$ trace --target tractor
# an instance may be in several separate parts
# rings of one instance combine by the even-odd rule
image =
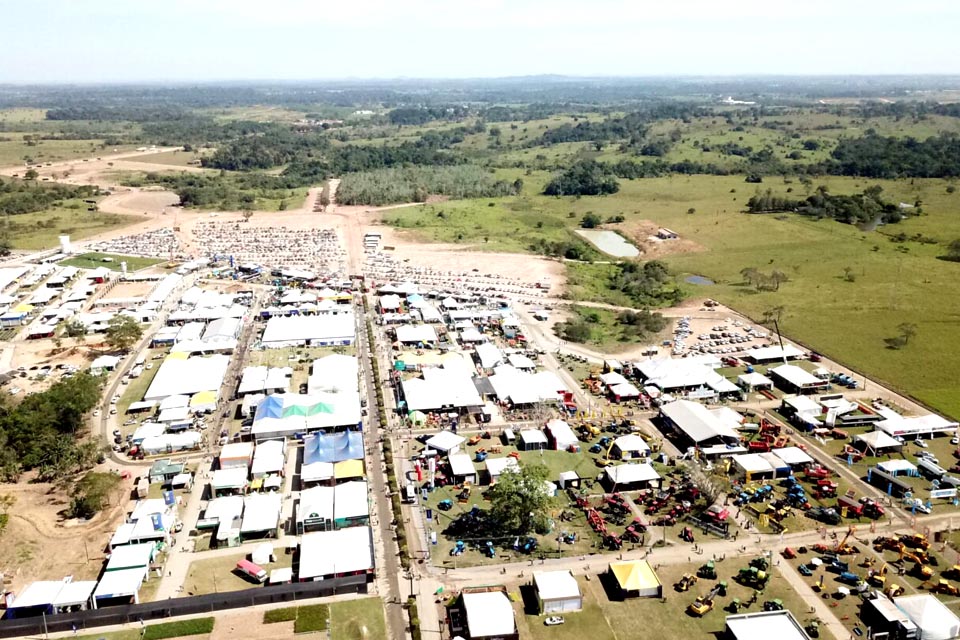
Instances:
[[[960,595],[960,588],[946,580],[940,579],[932,590],[933,592],[955,596]]]
[[[738,580],[741,584],[758,589],[763,589],[766,585],[769,579],[769,575],[763,570],[752,566],[741,569],[738,574]]]
[[[714,561],[710,560],[705,564],[700,567],[698,571],[698,576],[703,579],[714,580],[717,578],[717,574]]]
[[[699,596],[688,607],[688,611],[689,613],[698,617],[702,617],[712,609],[714,605],[713,601],[707,597]]]
[[[763,611],[780,611],[784,610],[784,606],[781,599],[775,599],[773,600],[765,601],[763,604]]]

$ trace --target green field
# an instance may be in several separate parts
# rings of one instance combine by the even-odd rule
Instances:
[[[88,206],[79,200],[64,201],[60,206],[42,211],[9,216],[5,218],[13,249],[33,251],[57,247],[59,235],[70,235],[73,240],[79,240],[90,236],[99,234],[137,222],[136,217],[86,210]]]
[[[367,598],[334,602],[329,605],[331,625],[331,637],[340,640],[363,640],[387,637],[383,608],[380,598]]]
[[[104,267],[116,271],[121,271],[121,262],[126,262],[128,271],[132,272],[147,268],[165,262],[164,260],[144,257],[92,252],[78,255],[63,261],[59,264],[88,269],[95,269],[99,267]],[[104,261],[108,257],[111,261]]]
[[[23,140],[24,135],[38,135],[30,132],[0,132],[0,166],[12,166],[23,165],[28,159],[35,163],[55,162],[100,155],[129,149],[129,146],[115,146],[107,147],[103,139],[62,140],[58,139],[46,140],[37,140],[29,142]]]

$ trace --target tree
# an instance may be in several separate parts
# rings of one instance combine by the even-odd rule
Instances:
[[[908,344],[911,338],[915,336],[918,328],[916,324],[908,322],[905,322],[898,325],[897,328],[903,341],[904,346]]]
[[[696,209],[694,207],[690,207],[687,211],[687,214],[692,215],[696,213]]]
[[[851,283],[856,281],[856,274],[852,267],[847,266],[843,268],[844,276],[844,280]]]
[[[17,498],[11,494],[0,495],[0,534],[4,530],[9,520],[8,511],[16,502]]]
[[[77,483],[74,489],[71,503],[67,510],[67,516],[77,518],[90,518],[109,504],[109,499],[116,490],[120,482],[120,475],[113,473],[107,473],[89,472]]]
[[[108,323],[108,327],[106,331],[106,341],[114,350],[121,351],[126,351],[138,341],[142,336],[143,330],[140,324],[132,317],[125,315],[116,315]]]
[[[78,345],[86,341],[87,329],[84,324],[76,320],[72,320],[64,323],[63,328],[64,335],[74,340],[75,345]]]
[[[33,168],[27,170],[24,174],[24,180],[35,180],[39,177],[39,173]]]
[[[545,532],[549,527],[549,511],[551,499],[543,488],[549,476],[549,470],[542,464],[522,465],[519,471],[505,471],[494,486],[486,493],[490,501],[490,517],[500,531],[514,535],[526,535],[532,531]]]
[[[783,272],[778,270],[774,270],[769,277],[770,282],[773,284],[775,292],[779,290],[781,283],[789,281],[789,277]]]
[[[324,213],[331,202],[329,191],[329,186],[325,186],[321,192],[319,199],[319,203],[321,206]]]
[[[602,223],[602,219],[597,215],[591,212],[584,215],[581,220],[580,226],[585,229],[592,229],[597,227]]]
[[[243,219],[248,222],[251,217],[253,216],[254,212],[250,209],[245,209],[242,212]]]

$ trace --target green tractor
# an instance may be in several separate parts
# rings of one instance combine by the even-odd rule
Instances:
[[[740,570],[738,576],[738,581],[745,586],[751,587],[755,589],[764,589],[769,579],[769,574],[764,570],[759,569],[755,566],[750,566]]]
[[[698,576],[703,579],[714,580],[717,578],[717,574],[714,561],[710,560],[705,564],[700,567],[698,571]]]

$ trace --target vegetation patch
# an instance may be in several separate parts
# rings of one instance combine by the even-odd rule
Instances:
[[[440,195],[458,199],[499,197],[518,194],[523,189],[523,181],[518,179],[512,183],[496,179],[492,173],[474,165],[415,167],[395,169],[385,169],[368,172],[348,174],[344,176],[337,191],[336,197],[338,202],[347,205],[382,205],[406,202],[425,202],[430,195]]]
[[[330,610],[328,606],[323,604],[298,607],[294,628],[294,633],[303,633],[327,630],[330,617]]]
[[[121,263],[126,263],[128,271],[135,271],[156,265],[165,262],[161,259],[136,256],[92,252],[77,255],[59,262],[62,266],[72,266],[87,269],[95,269],[103,266],[114,271],[121,271]]]
[[[212,617],[203,618],[188,619],[147,626],[142,636],[143,640],[163,640],[169,638],[175,638],[187,636],[207,634],[212,633],[214,626],[216,620]]]
[[[268,624],[293,621],[297,619],[297,607],[286,607],[288,608],[273,609],[264,612],[263,623]]]

